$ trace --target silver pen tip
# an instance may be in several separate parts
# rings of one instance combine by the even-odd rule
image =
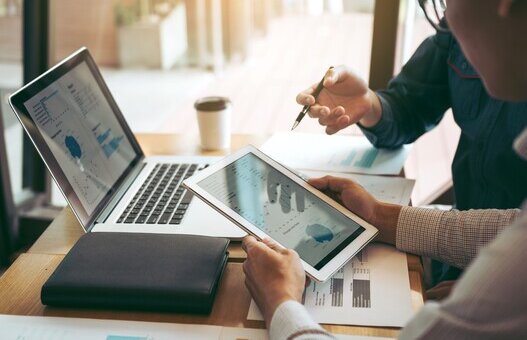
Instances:
[[[291,129],[291,132],[293,130],[298,126],[299,122],[297,121],[295,121]]]

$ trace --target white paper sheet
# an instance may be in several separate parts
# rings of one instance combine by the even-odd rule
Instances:
[[[413,316],[409,278],[406,254],[401,252],[390,246],[378,244],[371,244],[355,257],[329,280],[322,284],[313,282],[306,288],[304,302],[306,308],[315,321],[319,323],[372,326],[401,327]],[[255,303],[252,300],[248,315],[248,320],[259,320],[263,319]]]
[[[157,340],[187,339],[192,340],[202,340],[219,339],[222,327],[216,326],[161,323],[126,321],[102,320],[73,318],[43,317],[0,315],[0,325],[1,339],[47,340],[51,339],[56,340]]]
[[[295,169],[314,170],[334,172],[355,173],[385,175],[395,175],[399,174],[409,153],[410,146],[405,146],[395,150],[379,149],[374,148],[364,136],[348,136],[284,132],[280,132],[273,135],[260,149],[278,162]]]
[[[415,180],[407,179],[399,177],[392,177],[369,175],[350,174],[342,173],[331,173],[332,176],[347,178],[352,179],[363,187],[378,200],[389,203],[403,205],[409,205],[412,191],[415,184]],[[328,174],[327,172],[304,170],[299,173],[304,177],[313,178],[318,177],[322,177]]]
[[[195,340],[268,340],[268,330],[188,324],[179,324],[127,321],[105,320],[70,318],[0,315],[0,336],[2,340],[68,340],[72,339],[81,340],[170,340],[176,339]],[[381,340],[386,338],[355,336],[338,334],[336,339],[347,340]]]

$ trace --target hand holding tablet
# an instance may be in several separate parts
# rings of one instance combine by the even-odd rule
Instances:
[[[199,197],[243,229],[259,239],[269,238],[286,248],[294,249],[298,253],[307,274],[317,281],[324,281],[347,262],[377,234],[377,229],[308,184],[302,179],[252,146],[248,146],[211,166],[185,181],[185,185]]]

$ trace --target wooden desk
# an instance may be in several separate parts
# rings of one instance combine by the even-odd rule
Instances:
[[[159,313],[51,308],[43,306],[40,301],[40,289],[44,283],[74,244],[84,232],[69,208],[65,208],[26,254],[22,254],[0,279],[0,314],[77,317],[107,319],[137,320],[159,322],[192,323],[254,328],[261,328],[265,326],[263,322],[246,320],[250,300],[250,296],[244,285],[244,276],[241,263],[245,257],[239,243],[233,243],[230,249],[231,254],[211,315],[202,316],[168,313]],[[138,138],[146,154],[192,154],[201,153],[195,138],[180,136],[158,135],[140,135]],[[408,255],[408,262],[413,306],[416,311],[423,305],[422,270],[419,260],[416,256]],[[395,328],[329,325],[324,325],[330,332],[361,335],[396,337],[399,331]],[[265,136],[257,137],[246,135],[236,135],[233,139],[233,150],[248,143],[259,145],[265,140]],[[209,155],[222,153],[204,153]]]

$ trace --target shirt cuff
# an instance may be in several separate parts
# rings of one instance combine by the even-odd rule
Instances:
[[[326,336],[329,338],[333,338],[331,334],[327,332],[317,323],[310,316],[304,306],[296,301],[290,300],[279,305],[272,317],[269,329],[270,339],[288,339],[302,336],[303,335],[319,335],[322,337]]]
[[[440,223],[444,211],[434,209],[410,207],[402,207],[397,223],[396,240],[396,248],[402,251],[425,256],[434,255],[438,255],[438,238],[440,230]]]
[[[394,117],[393,112],[389,103],[380,93],[376,92],[381,104],[381,117],[377,124],[371,127],[366,127],[362,126],[358,121],[357,124],[369,141],[375,146],[376,146],[380,138],[382,140],[383,135],[387,133],[394,123]]]

